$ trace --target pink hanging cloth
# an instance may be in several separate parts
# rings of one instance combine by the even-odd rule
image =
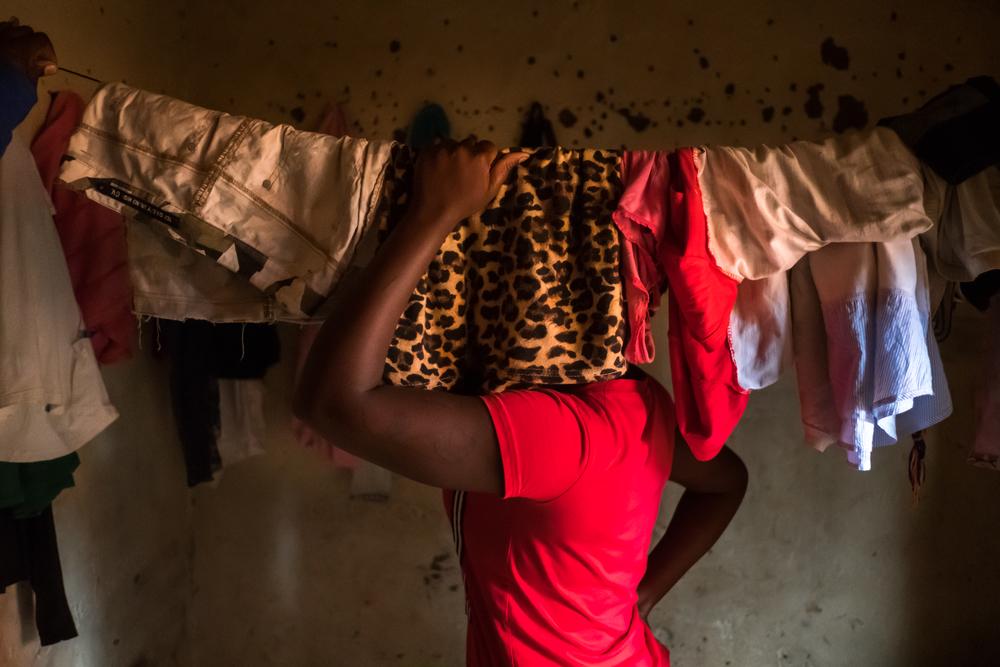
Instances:
[[[82,117],[85,102],[76,94],[69,91],[55,92],[44,124],[32,142],[31,149],[44,185],[55,207],[54,220],[69,270],[76,300],[79,306],[98,361],[104,365],[131,358],[136,330],[132,306],[132,289],[128,271],[125,222],[121,216],[88,199],[85,194],[71,190],[57,181],[61,162],[70,140]]]
[[[739,386],[729,333],[729,322],[736,300],[738,282],[719,268],[709,252],[707,223],[692,148],[685,148],[672,152],[625,152],[622,157],[622,178],[625,190],[613,217],[622,235],[623,266],[630,332],[625,358],[632,363],[648,363],[655,355],[648,322],[658,306],[663,288],[669,286],[669,342],[672,380],[678,427],[695,456],[704,461],[717,455],[744,413],[750,394]]]

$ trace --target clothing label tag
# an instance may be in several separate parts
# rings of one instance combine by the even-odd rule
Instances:
[[[100,193],[128,206],[133,209],[175,228],[180,227],[180,219],[177,215],[170,213],[135,195],[108,179],[93,179],[95,189]]]

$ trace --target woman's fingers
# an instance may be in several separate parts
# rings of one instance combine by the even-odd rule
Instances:
[[[493,163],[490,170],[489,187],[489,201],[495,197],[503,183],[507,180],[512,170],[519,164],[523,162],[529,157],[528,153],[520,152],[516,152],[505,155]]]

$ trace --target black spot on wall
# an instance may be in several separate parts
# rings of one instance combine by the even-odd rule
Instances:
[[[527,64],[530,65],[534,65],[536,61],[535,57],[530,55],[527,59]]]
[[[733,83],[729,83],[725,85],[724,91],[727,96],[732,96],[735,92],[735,84]]]
[[[846,70],[849,66],[849,56],[846,48],[840,47],[836,45],[832,37],[829,37],[821,43],[821,57],[823,63],[839,70]]]
[[[895,22],[897,20],[898,16],[897,17],[897,12],[893,10],[890,15],[890,20],[891,22]]]
[[[578,120],[576,115],[571,110],[564,108],[559,112],[558,117],[559,122],[565,127],[570,128],[574,126]]]
[[[650,118],[639,112],[635,112],[625,107],[618,109],[618,113],[622,115],[631,128],[637,132],[641,132],[646,130],[651,122]]]
[[[708,69],[710,65],[709,61],[705,56],[701,56],[699,59],[699,64],[702,69]]]
[[[774,106],[769,106],[762,109],[762,118],[765,123],[769,123],[773,119],[775,112]]]
[[[296,123],[302,123],[304,120],[306,115],[304,109],[301,107],[296,107],[290,110],[290,114],[293,119]]]
[[[391,53],[395,53],[399,52],[401,48],[401,44],[399,40],[390,40],[389,46],[389,50]]]
[[[820,93],[824,88],[823,84],[814,84],[807,89],[808,97],[803,109],[808,117],[814,119],[822,117],[824,109],[822,102],[820,99]]]
[[[868,124],[868,113],[864,102],[850,95],[842,95],[838,97],[838,109],[833,121],[833,128],[835,132],[841,133],[849,129],[862,129]]]
[[[617,35],[615,34],[610,34],[609,37],[609,41],[613,43],[617,41],[618,39]]]
[[[577,77],[581,79],[585,77],[585,73],[583,69],[577,71]]]
[[[792,107],[788,106],[784,106],[782,110],[782,114],[783,116],[787,116],[791,114],[792,112]]]
[[[702,121],[705,116],[705,112],[702,108],[698,107],[692,107],[687,115],[687,120],[693,123],[698,123]]]

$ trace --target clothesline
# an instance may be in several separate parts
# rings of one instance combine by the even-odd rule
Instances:
[[[62,66],[59,66],[59,70],[78,77],[91,81],[95,83],[101,84],[106,83],[99,79],[89,75],[78,72]]]

